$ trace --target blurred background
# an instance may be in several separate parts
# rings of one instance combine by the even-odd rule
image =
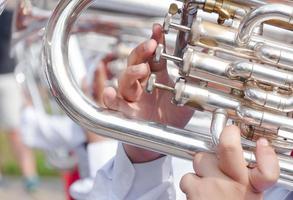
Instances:
[[[24,100],[23,92],[19,84],[14,81],[15,74],[15,70],[19,62],[16,53],[13,53],[13,31],[18,31],[16,27],[16,11],[19,7],[21,2],[16,0],[9,0],[6,5],[6,9],[0,17],[0,32],[1,48],[0,55],[1,59],[0,64],[1,93],[0,108],[1,117],[0,142],[0,199],[59,199],[65,199],[64,187],[61,179],[62,173],[50,164],[43,151],[31,148],[24,143],[20,131],[20,118],[22,109]],[[43,7],[45,5],[38,5]]]
[[[0,200],[13,199],[35,199],[39,200],[54,199],[85,199],[92,187],[96,171],[114,156],[117,146],[117,142],[99,136],[81,128],[67,117],[59,108],[57,104],[51,96],[44,75],[42,56],[42,39],[44,35],[46,24],[54,8],[57,4],[58,0],[9,0],[0,18],[0,154]],[[74,29],[69,44],[69,55],[72,68],[72,73],[76,82],[88,97],[96,103],[101,105],[101,93],[104,87],[108,86],[117,87],[117,78],[119,74],[126,66],[126,57],[134,46],[150,37],[153,23],[157,22],[161,23],[171,0],[158,1],[152,0],[147,1],[125,0],[96,1],[80,18]],[[173,41],[175,35],[169,34]]]

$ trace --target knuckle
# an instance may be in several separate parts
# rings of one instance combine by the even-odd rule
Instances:
[[[195,154],[194,158],[193,159],[193,168],[195,172],[202,167],[203,159],[205,159],[206,156],[207,158],[208,153],[202,152]]]
[[[233,125],[225,127],[221,136],[219,145],[220,149],[227,151],[232,151],[236,150],[240,142],[240,131],[238,127]]]
[[[266,170],[265,169],[263,173],[263,177],[265,181],[265,182],[270,183],[274,183],[278,180],[280,175],[280,171],[278,170],[271,171],[270,169],[270,171]]]
[[[230,152],[234,152],[237,148],[237,144],[235,143],[231,140],[222,140],[219,145],[219,150],[222,152],[228,153]]]
[[[196,182],[194,178],[195,174],[191,173],[187,173],[189,174],[186,174],[181,178],[180,185],[181,190],[186,193],[187,191],[188,193],[188,191],[192,186],[192,188],[195,187]]]
[[[214,158],[214,154],[205,152],[198,152],[200,153],[196,153],[194,157],[194,162],[198,164],[202,162],[204,160],[208,160],[206,159],[210,160],[212,159],[213,156]]]
[[[192,173],[188,173],[186,174],[182,177],[181,182],[189,182],[193,180],[193,178],[194,174]]]
[[[198,152],[200,153],[196,153],[193,160],[193,165],[199,167],[201,163],[203,158],[205,157],[206,153],[202,152]]]

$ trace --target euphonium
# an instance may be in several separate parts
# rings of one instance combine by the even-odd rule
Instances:
[[[288,2],[282,1],[282,4],[271,4],[267,1],[253,0],[186,0],[171,5],[165,18],[164,29],[166,34],[172,29],[176,29],[178,34],[174,53],[165,53],[165,46],[158,45],[155,60],[165,59],[173,61],[180,71],[174,88],[157,83],[156,77],[152,75],[148,82],[147,90],[151,92],[155,88],[166,89],[174,94],[173,102],[181,106],[187,105],[213,114],[209,136],[199,131],[189,131],[151,122],[147,122],[126,118],[120,113],[109,111],[95,105],[83,95],[72,79],[68,58],[68,42],[71,28],[79,15],[93,0],[64,0],[59,3],[50,20],[47,27],[44,48],[44,56],[46,63],[46,74],[51,90],[57,101],[66,113],[79,124],[99,134],[163,153],[185,158],[191,159],[195,152],[202,151],[213,152],[221,131],[229,119],[241,128],[244,137],[243,141],[244,155],[248,162],[255,162],[255,156],[251,150],[254,146],[254,140],[261,136],[267,137],[279,152],[285,152],[292,149],[293,130],[292,107],[293,57],[291,45],[292,39],[293,9]],[[293,184],[293,160],[287,155],[280,153],[279,157],[281,172],[279,183],[291,188]],[[271,34],[284,34],[292,37],[285,37],[288,41],[277,40]]]

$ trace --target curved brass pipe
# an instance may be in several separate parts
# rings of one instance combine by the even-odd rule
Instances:
[[[120,140],[127,143],[154,150],[159,152],[189,159],[191,159],[195,152],[202,151],[214,152],[213,145],[211,137],[199,132],[192,132],[163,125],[150,122],[145,122],[133,119],[125,118],[121,113],[108,111],[97,106],[83,95],[81,91],[75,83],[71,75],[68,56],[68,42],[71,28],[79,15],[93,0],[65,0],[60,2],[50,18],[46,31],[46,36],[44,42],[44,56],[46,64],[46,76],[50,86],[52,93],[63,110],[75,121],[82,126],[98,134]],[[279,182],[289,187],[293,186],[293,176],[292,161],[288,156],[281,155],[279,156],[281,171],[282,171]],[[253,152],[245,150],[244,155],[249,162],[255,162],[255,158]]]
[[[237,44],[240,46],[244,46],[248,44],[255,28],[263,23],[263,22],[271,20],[280,20],[285,22],[291,24],[293,23],[293,7],[282,4],[267,4],[260,7],[259,7],[248,14],[241,22],[240,26],[238,30],[238,34],[236,40]]]

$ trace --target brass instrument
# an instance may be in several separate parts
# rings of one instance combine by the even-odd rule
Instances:
[[[266,136],[279,153],[279,160],[281,171],[279,183],[292,189],[293,183],[293,159],[285,153],[293,149],[292,89],[293,77],[292,69],[293,65],[292,40],[293,8],[290,1],[278,1],[278,4],[273,4],[269,1],[253,0],[183,0],[171,5],[164,21],[164,30],[167,35],[174,28],[178,33],[174,53],[165,53],[165,46],[159,45],[157,49],[155,60],[166,59],[174,62],[179,71],[178,78],[173,88],[156,82],[156,78],[153,74],[148,81],[147,91],[151,92],[156,88],[168,90],[174,94],[173,102],[180,106],[190,105],[212,114],[210,134],[206,134],[200,131],[190,131],[155,123],[131,119],[125,117],[119,113],[106,110],[94,104],[84,96],[71,78],[68,57],[68,41],[71,29],[81,12],[88,7],[93,0],[65,0],[60,2],[51,17],[47,27],[44,48],[44,57],[46,61],[46,74],[52,93],[59,104],[67,114],[79,124],[99,134],[163,153],[185,158],[191,159],[195,152],[201,151],[214,152],[220,135],[223,128],[229,119],[241,128],[243,135],[244,156],[248,162],[255,162],[255,157],[253,151],[255,139]],[[285,37],[272,37],[276,33]]]

